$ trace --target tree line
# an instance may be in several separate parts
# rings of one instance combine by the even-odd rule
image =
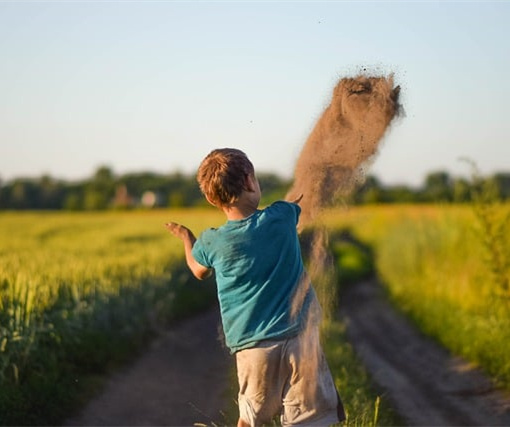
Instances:
[[[116,175],[110,167],[100,166],[91,177],[78,182],[70,182],[53,178],[47,175],[37,178],[19,178],[6,182],[0,182],[0,210],[96,210],[168,207],[188,207],[203,206],[207,204],[200,192],[194,176],[176,172],[168,174],[149,172],[141,172]],[[428,203],[432,202],[453,203],[466,203],[472,200],[474,187],[490,183],[499,200],[510,200],[510,173],[496,173],[490,176],[471,179],[454,177],[445,171],[436,171],[428,174],[420,187],[416,188],[405,185],[383,185],[376,176],[370,175],[349,197],[347,201],[352,204],[397,203]],[[293,182],[273,173],[259,173],[258,176],[263,193],[262,205],[283,198]]]

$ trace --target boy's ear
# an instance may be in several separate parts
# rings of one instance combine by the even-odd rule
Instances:
[[[208,203],[215,207],[218,207],[206,194],[205,197]]]
[[[245,177],[245,189],[250,192],[255,191],[255,178],[253,174],[246,174]]]

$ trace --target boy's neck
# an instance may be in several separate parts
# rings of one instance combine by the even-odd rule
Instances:
[[[225,206],[221,206],[221,208],[227,217],[228,220],[241,220],[250,216],[257,211],[261,196],[260,187],[259,183],[253,173],[245,176],[244,189],[237,200],[229,205]]]
[[[240,206],[236,204],[229,206],[223,207],[222,209],[226,216],[228,220],[241,220],[250,216],[257,211],[258,206],[248,205],[244,205]]]

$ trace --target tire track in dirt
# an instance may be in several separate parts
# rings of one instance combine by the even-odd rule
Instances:
[[[75,426],[192,426],[196,423],[210,425],[214,424],[222,425],[226,422],[221,411],[227,407],[227,392],[229,384],[229,373],[233,363],[233,359],[219,341],[218,327],[220,323],[219,309],[215,308],[194,317],[177,323],[154,342],[149,350],[130,366],[114,375],[107,382],[102,392],[87,405],[80,414],[68,420],[64,425]]]
[[[347,335],[356,352],[371,374],[373,379],[408,425],[445,426],[469,426],[510,425],[510,399],[508,395],[497,389],[491,381],[479,371],[460,358],[454,357],[441,347],[417,331],[398,313],[392,308],[386,299],[380,286],[374,280],[364,282],[348,287],[342,295],[340,303],[340,312],[347,325]]]

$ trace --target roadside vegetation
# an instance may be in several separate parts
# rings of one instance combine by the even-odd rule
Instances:
[[[501,386],[510,391],[510,367],[508,363],[510,327],[510,298],[508,285],[510,277],[510,241],[509,218],[510,206],[480,193],[476,203],[464,206],[438,205],[421,206],[411,205],[361,207],[330,211],[324,218],[331,230],[348,229],[362,241],[374,248],[375,264],[380,280],[386,288],[395,306],[415,322],[419,329],[434,338],[454,354],[462,356],[475,365],[480,367]]]
[[[339,317],[335,305],[329,303],[331,295],[331,285],[318,281],[317,285],[319,297],[322,301],[322,306],[329,310],[334,309],[334,313],[325,313],[325,318],[322,335],[323,346],[337,387],[344,403],[347,419],[343,426],[387,426],[402,425],[402,421],[398,416],[387,399],[372,383],[370,376],[356,355],[346,336],[346,325]],[[372,278],[375,274],[375,266],[371,248],[359,242],[349,233],[344,230],[338,229],[330,233],[329,248],[333,257],[334,273],[334,282],[337,287],[335,301],[342,297],[342,289],[348,286],[354,286],[357,282]]]
[[[0,425],[57,425],[98,388],[106,374],[141,351],[156,331],[177,318],[202,309],[215,301],[214,282],[200,283],[193,279],[183,265],[181,246],[164,231],[163,223],[169,219],[184,220],[193,228],[214,224],[216,217],[214,211],[192,211],[70,214],[66,213],[0,213],[0,356]]]

